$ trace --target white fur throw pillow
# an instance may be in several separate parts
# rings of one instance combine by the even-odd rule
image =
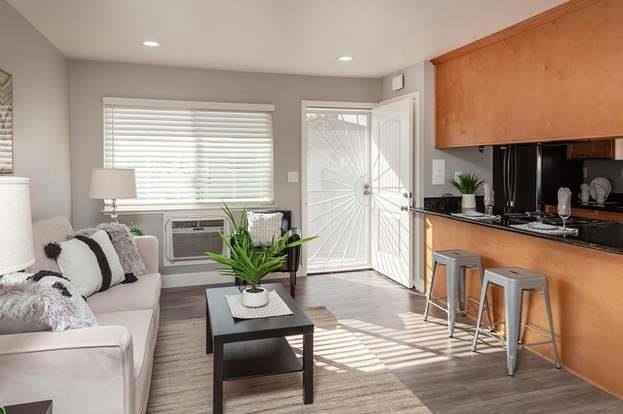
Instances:
[[[249,211],[251,212],[247,212],[247,228],[255,246],[263,246],[272,244],[274,240],[281,238],[281,226],[283,217],[283,213],[257,213]]]
[[[0,334],[8,334],[49,330],[56,331],[95,326],[97,322],[95,316],[78,290],[65,278],[58,273],[47,271],[41,271],[36,274],[16,273],[0,277]]]
[[[90,237],[78,235],[74,238],[63,242],[49,244],[44,248],[48,257],[55,259],[62,274],[71,281],[83,296],[87,297],[97,292],[104,291],[115,285],[127,280],[117,254],[107,233],[102,230],[98,230]],[[127,282],[135,281],[131,279]]]

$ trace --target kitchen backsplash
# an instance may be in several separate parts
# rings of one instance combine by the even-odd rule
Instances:
[[[623,193],[623,178],[622,174],[623,170],[623,161],[601,160],[585,160],[583,166],[587,168],[588,178],[588,182],[597,177],[606,177],[612,182],[612,192],[619,193]]]

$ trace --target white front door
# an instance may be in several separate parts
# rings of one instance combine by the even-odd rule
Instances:
[[[408,210],[413,196],[413,113],[413,99],[405,99],[378,105],[372,112],[371,169],[371,180],[372,202],[371,218],[372,264],[374,269],[404,286],[411,288],[413,284],[412,273],[413,275],[412,218]]]

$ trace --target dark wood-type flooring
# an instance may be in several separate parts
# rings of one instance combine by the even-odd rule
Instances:
[[[477,354],[470,352],[472,334],[470,328],[471,322],[465,320],[463,329],[458,329],[455,338],[447,338],[446,326],[439,319],[424,323],[422,319],[425,301],[422,295],[401,287],[372,271],[317,275],[298,279],[297,300],[304,306],[326,306],[346,328],[352,331],[435,413],[623,413],[623,402],[593,386],[564,370],[555,370],[551,363],[526,350],[520,352],[517,371],[514,377],[506,376],[505,355],[503,349],[482,345]],[[205,317],[205,304],[204,287],[183,287],[163,290],[161,302],[161,319],[174,320]],[[432,311],[433,315],[441,317],[441,313]]]

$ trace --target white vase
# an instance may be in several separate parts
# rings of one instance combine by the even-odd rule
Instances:
[[[256,286],[256,292],[250,291],[251,287],[247,287],[241,294],[241,302],[243,306],[250,308],[257,308],[262,307],[267,305],[269,301],[268,292],[264,289]]]
[[[462,194],[461,207],[462,211],[464,212],[471,211],[475,211],[476,209],[476,201],[475,194]]]

